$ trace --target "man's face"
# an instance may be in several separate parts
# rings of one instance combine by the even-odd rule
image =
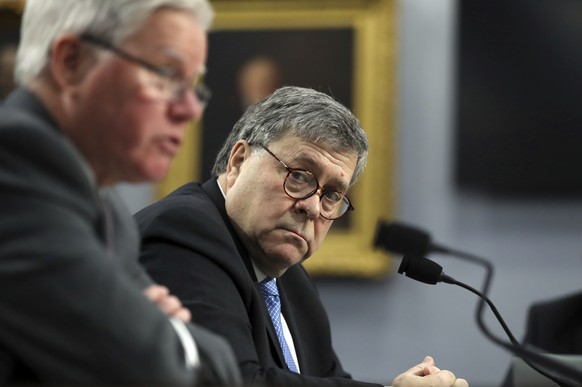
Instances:
[[[308,198],[300,200],[289,197],[282,188],[288,172],[278,161],[266,152],[251,154],[251,147],[244,141],[239,141],[231,154],[226,175],[226,210],[255,263],[269,276],[276,277],[281,275],[290,267],[310,257],[320,246],[333,221],[320,217],[320,196],[316,194]],[[287,136],[267,146],[273,153],[290,168],[304,169],[314,174],[322,187],[342,192],[346,192],[357,162],[356,153],[341,154],[292,136]]]
[[[190,89],[180,98],[172,100],[163,97],[160,84],[165,80],[160,76],[109,51],[108,57],[101,60],[88,72],[86,77],[70,95],[69,123],[71,135],[95,171],[98,183],[102,185],[123,181],[139,182],[160,180],[165,176],[171,161],[183,141],[188,122],[201,117],[203,106]],[[207,42],[206,33],[189,14],[165,8],[156,12],[148,19],[144,26],[118,48],[157,67],[166,67],[176,72],[176,78],[189,84],[203,71],[207,53]]]

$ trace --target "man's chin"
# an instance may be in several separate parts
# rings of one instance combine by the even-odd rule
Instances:
[[[135,183],[161,182],[167,175],[170,167],[170,162],[166,163],[160,163],[157,165],[147,168],[145,168],[136,176],[134,181],[131,182]]]
[[[280,261],[285,263],[281,265],[282,269],[286,270],[291,267],[301,263],[307,259],[307,256],[304,254],[300,254],[298,251],[298,253],[291,256],[288,256]]]
[[[271,260],[270,258],[271,264],[270,273],[266,273],[267,275],[272,276],[278,277],[285,273],[288,269],[304,261],[305,260],[304,255],[295,250],[295,254],[289,254],[288,252],[284,254],[280,252],[275,254],[270,254]]]

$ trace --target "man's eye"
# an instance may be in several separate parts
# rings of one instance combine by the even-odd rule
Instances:
[[[303,183],[305,184],[310,182],[310,175],[302,171],[292,171],[290,174],[290,178],[296,183]]]
[[[176,78],[178,73],[175,68],[168,66],[161,66],[159,67],[158,68],[158,73],[162,76],[168,78],[172,78],[170,79]]]
[[[326,200],[333,203],[336,203],[342,200],[343,199],[343,195],[336,191],[324,191],[324,193],[323,195]]]

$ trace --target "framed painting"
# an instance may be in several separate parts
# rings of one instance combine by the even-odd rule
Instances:
[[[311,87],[330,94],[355,112],[369,138],[370,150],[368,164],[361,178],[349,193],[356,209],[346,222],[334,224],[319,251],[304,264],[314,276],[381,278],[391,272],[391,261],[386,254],[373,248],[373,240],[378,219],[391,217],[394,211],[395,145],[395,107],[397,7],[396,0],[213,0],[216,16],[210,36],[207,83],[213,88],[213,98],[202,122],[193,127],[166,180],[159,185],[159,195],[164,196],[187,181],[207,179],[218,149],[245,107],[242,76],[249,63],[268,62],[260,72],[266,79],[270,66],[274,81],[264,83],[272,86],[283,84]]]

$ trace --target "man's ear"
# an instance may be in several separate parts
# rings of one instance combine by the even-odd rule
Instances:
[[[50,71],[55,83],[61,88],[65,88],[76,85],[82,81],[91,67],[94,63],[95,57],[91,50],[75,35],[65,35],[58,38],[52,45],[50,59]]]
[[[230,186],[232,185],[241,172],[244,161],[250,157],[252,151],[251,147],[247,141],[243,140],[238,140],[235,144],[232,149],[228,160],[226,173],[227,181],[227,185]]]

